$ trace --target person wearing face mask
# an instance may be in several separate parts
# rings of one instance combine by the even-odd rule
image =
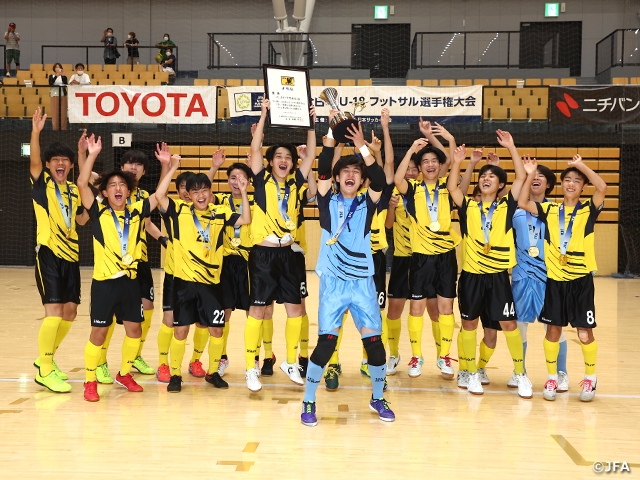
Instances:
[[[107,28],[103,33],[101,41],[104,45],[104,50],[103,57],[105,64],[116,64],[116,61],[120,54],[117,49],[118,44],[117,39],[113,34],[113,28]]]
[[[122,44],[128,48],[128,53],[127,64],[132,65],[139,64],[139,50],[138,48],[139,42],[136,36],[135,32],[129,32],[127,40]]]
[[[165,33],[162,41],[156,44],[155,46],[160,49],[158,53],[155,58],[157,63],[161,64],[165,62],[167,58],[167,50],[172,49],[176,46],[174,42],[172,42],[168,33]]]
[[[53,130],[67,130],[67,92],[66,85],[68,85],[68,80],[60,63],[55,63],[53,67],[54,73],[49,76],[50,94],[50,101],[51,115],[53,126]]]
[[[176,57],[172,53],[172,49],[167,49],[165,52],[166,57],[164,61],[158,66],[158,71],[163,72],[167,72],[171,76],[176,76]]]
[[[90,85],[91,83],[90,75],[84,72],[84,65],[81,63],[77,63],[75,66],[76,73],[73,74],[70,80],[69,85]]]

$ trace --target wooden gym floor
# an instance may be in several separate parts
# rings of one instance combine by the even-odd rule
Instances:
[[[596,279],[597,337],[599,345],[597,395],[592,403],[580,403],[578,384],[583,375],[582,356],[575,332],[568,328],[570,391],[547,403],[540,394],[547,375],[542,348],[543,328],[539,323],[530,326],[526,368],[534,386],[534,399],[523,400],[505,386],[513,368],[503,335],[487,369],[491,382],[482,397],[474,397],[441,379],[435,367],[435,350],[427,318],[423,338],[423,350],[426,359],[422,376],[412,380],[406,374],[410,356],[405,309],[400,351],[402,359],[398,374],[389,378],[389,391],[385,394],[396,414],[396,423],[382,423],[369,409],[370,381],[360,374],[361,342],[349,318],[340,352],[343,371],[338,392],[328,393],[322,383],[318,391],[318,427],[302,427],[299,419],[303,388],[293,385],[279,369],[272,378],[263,378],[263,391],[251,395],[244,382],[243,338],[244,314],[233,314],[228,352],[231,363],[225,378],[231,387],[223,392],[187,374],[187,363],[192,350],[191,334],[187,344],[182,394],[171,394],[152,376],[136,375],[146,391],[133,394],[116,385],[98,387],[102,400],[96,404],[82,401],[83,349],[89,334],[88,312],[91,270],[82,270],[83,300],[76,323],[56,355],[57,364],[69,374],[74,390],[69,394],[53,394],[34,383],[33,361],[37,355],[37,335],[43,315],[32,268],[4,268],[0,270],[0,305],[4,328],[0,339],[0,455],[3,478],[256,478],[264,479],[345,478],[581,478],[594,476],[592,465],[595,461],[628,462],[633,476],[640,474],[640,441],[636,424],[640,415],[640,384],[635,381],[640,333],[637,320],[640,309],[640,280]],[[155,368],[157,360],[156,338],[161,319],[162,271],[154,271],[157,307],[143,356]],[[308,309],[311,323],[310,346],[316,344],[318,280],[310,271]],[[274,349],[279,363],[284,357],[284,308],[276,307]],[[123,329],[117,328],[108,355],[112,376],[118,370]],[[202,361],[207,366],[206,350]]]

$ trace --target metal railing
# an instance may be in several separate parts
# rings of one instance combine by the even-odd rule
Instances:
[[[416,32],[411,47],[411,69],[439,68],[517,68],[519,64],[519,53],[520,31],[477,31],[475,32]]]
[[[41,50],[41,61],[42,65],[51,63],[74,64],[84,62],[85,66],[92,64],[100,64],[104,63],[103,54],[104,46],[88,45],[42,45]],[[140,64],[152,64],[156,63],[155,58],[160,49],[154,46],[143,46],[139,45],[136,47],[139,52]],[[126,46],[118,45],[118,49],[120,56],[116,61],[117,64],[127,64],[128,50]],[[174,46],[172,49],[173,55],[176,57],[174,70],[178,71],[179,58],[178,47]],[[130,69],[133,70],[133,64]],[[45,58],[48,60],[46,63]]]
[[[596,44],[596,75],[603,73],[615,66],[640,66],[640,29],[619,29],[614,31]]]

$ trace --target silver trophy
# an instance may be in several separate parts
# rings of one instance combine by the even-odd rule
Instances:
[[[345,137],[348,132],[348,127],[353,126],[357,129],[358,120],[349,112],[339,112],[330,122],[330,126],[332,130],[334,139],[340,143],[346,143],[350,140]],[[332,109],[339,110],[338,101],[338,91],[334,88],[330,87],[323,90],[320,95],[320,99],[329,104]],[[356,107],[364,108],[364,105],[359,105],[365,102],[358,102]]]

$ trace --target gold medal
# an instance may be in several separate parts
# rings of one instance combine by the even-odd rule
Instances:
[[[337,243],[338,239],[337,237],[331,237],[330,239],[326,241],[326,245],[332,245],[336,243]]]
[[[69,239],[70,239],[71,235],[71,230],[72,229],[68,228],[66,234],[66,238]]]
[[[559,261],[560,265],[565,266],[568,264],[567,257],[567,255],[565,254],[561,254],[559,257]]]
[[[483,250],[485,254],[489,254],[491,249],[491,245],[489,243],[485,243],[483,247]]]
[[[287,220],[285,223],[286,228],[291,231],[296,229],[296,223],[291,220]]]
[[[125,254],[122,259],[122,263],[127,266],[132,264],[133,263],[133,259],[132,255],[128,254]]]
[[[440,224],[438,221],[434,221],[430,223],[429,228],[432,232],[436,232],[440,231]]]
[[[539,251],[538,247],[534,246],[531,246],[528,250],[528,254],[532,257],[538,257],[540,252]]]
[[[238,237],[232,237],[230,241],[233,247],[236,248],[240,246],[241,244],[241,239]]]

